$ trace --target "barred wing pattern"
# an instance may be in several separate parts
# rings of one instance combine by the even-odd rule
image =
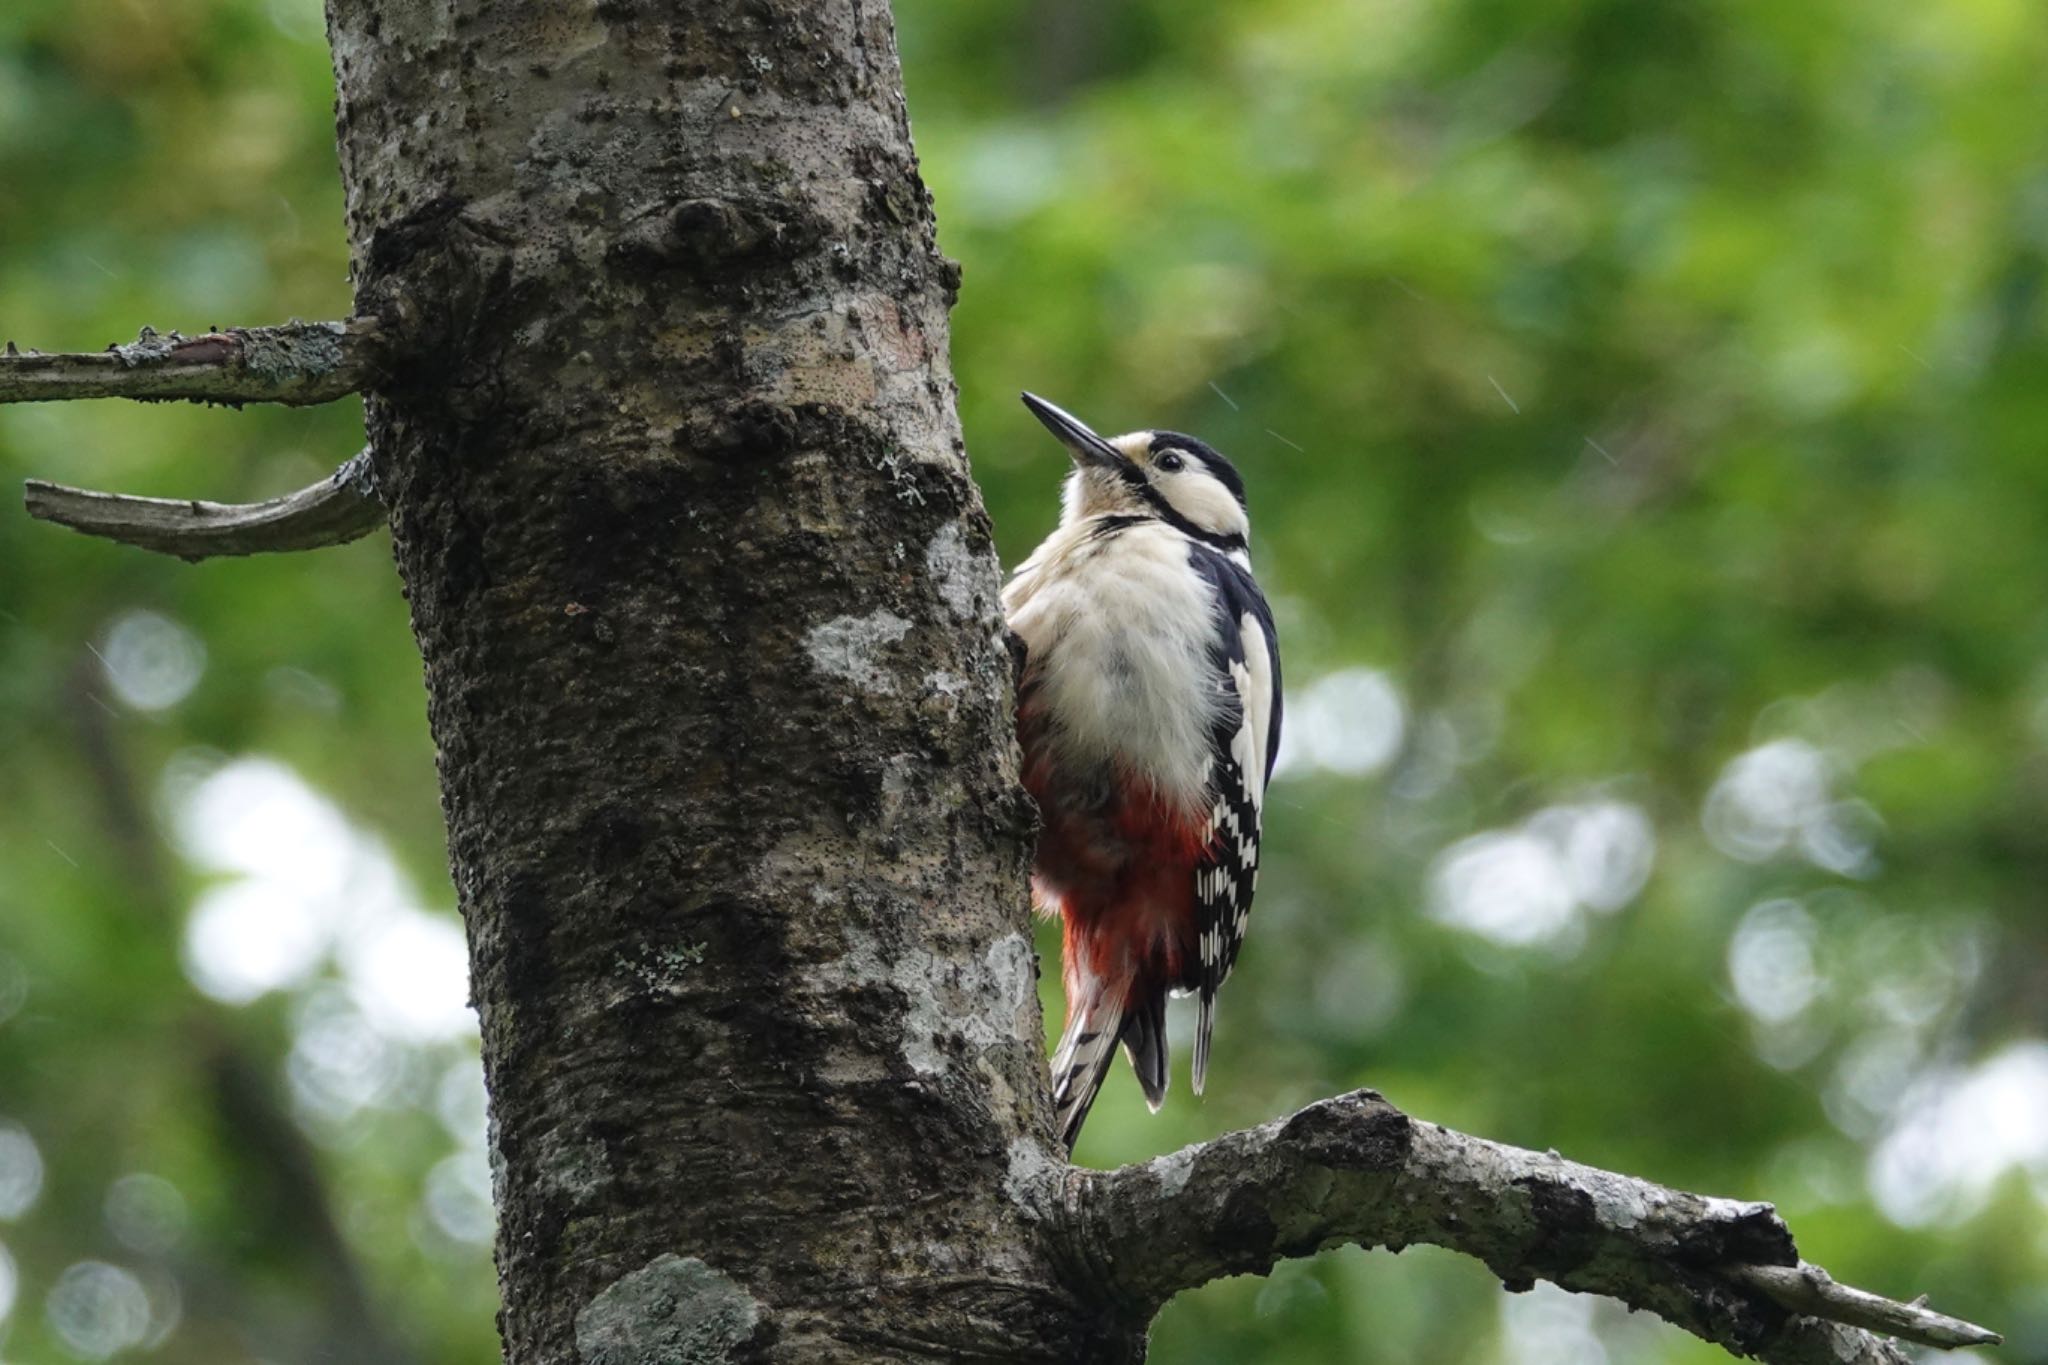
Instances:
[[[1197,1029],[1192,1060],[1192,1087],[1200,1094],[1205,1082],[1218,991],[1229,976],[1246,934],[1259,863],[1263,793],[1277,755],[1282,715],[1280,666],[1271,610],[1248,570],[1234,558],[1199,545],[1191,549],[1191,560],[1210,582],[1217,597],[1217,630],[1212,655],[1217,685],[1224,695],[1212,733],[1211,795],[1214,802],[1204,857],[1197,867],[1195,891],[1199,953]]]

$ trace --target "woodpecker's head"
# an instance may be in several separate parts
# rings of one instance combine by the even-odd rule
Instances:
[[[1202,441],[1177,432],[1141,430],[1106,440],[1061,408],[1027,392],[1021,400],[1067,448],[1075,466],[1063,488],[1063,524],[1102,514],[1157,517],[1223,550],[1242,550],[1248,542],[1249,528],[1243,481],[1230,461]]]

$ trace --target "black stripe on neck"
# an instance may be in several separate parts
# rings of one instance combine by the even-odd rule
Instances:
[[[1173,508],[1163,495],[1139,474],[1137,481],[1127,480],[1147,504],[1155,517],[1188,537],[1223,552],[1241,551],[1247,548],[1245,536],[1235,534],[1219,534],[1200,529]]]
[[[1096,517],[1089,531],[1090,538],[1096,540],[1110,539],[1132,526],[1155,520],[1152,516],[1141,514],[1113,514]]]

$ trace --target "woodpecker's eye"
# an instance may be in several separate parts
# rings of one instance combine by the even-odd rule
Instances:
[[[1165,472],[1171,473],[1180,471],[1184,466],[1184,460],[1182,456],[1171,451],[1159,455],[1154,463],[1157,468]]]

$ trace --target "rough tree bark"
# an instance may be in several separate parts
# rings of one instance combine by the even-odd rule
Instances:
[[[363,530],[373,495],[387,510],[421,653],[491,1096],[506,1357],[517,1365],[716,1361],[1136,1361],[1155,1309],[1177,1290],[1332,1244],[1434,1241],[1480,1256],[1513,1287],[1539,1277],[1624,1298],[1730,1347],[1782,1361],[1902,1361],[1877,1337],[1800,1312],[1960,1342],[1974,1329],[1892,1304],[1888,1320],[1799,1271],[1789,1235],[1766,1207],[1700,1198],[1443,1132],[1363,1093],[1121,1173],[1072,1171],[1053,1143],[1024,889],[1031,812],[1016,780],[996,561],[953,411],[945,322],[959,272],[940,256],[913,154],[886,0],[552,0],[328,0],[358,321],[301,333],[336,343],[251,366],[250,332],[126,348],[116,357],[0,358],[0,399],[113,395],[287,402],[365,392],[373,469],[272,507],[152,504],[32,489],[38,515],[189,557],[323,544]]]
[[[1013,1142],[1042,1143],[1040,1023],[1021,899],[1027,822],[1007,744],[1007,678],[990,533],[964,459],[946,362],[946,312],[958,274],[938,253],[910,143],[888,12],[880,3],[607,3],[535,6],[336,0],[329,11],[358,311],[393,318],[421,359],[369,402],[369,430],[422,652],[495,1119],[504,1340],[511,1360],[610,1364],[752,1351],[791,1361],[995,1353],[1029,1341],[1049,1360],[1083,1355],[1092,1318],[1040,1253],[1004,1183]]]

